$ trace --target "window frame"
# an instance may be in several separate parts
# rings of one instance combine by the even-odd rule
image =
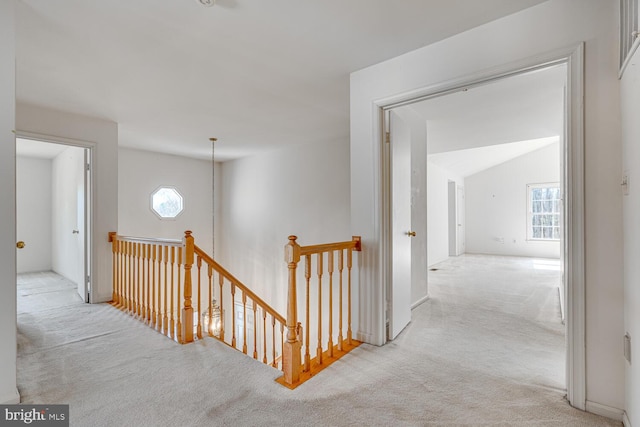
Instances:
[[[559,182],[549,182],[545,183],[531,183],[526,185],[526,240],[534,242],[560,242],[562,235],[562,199],[561,188]],[[533,213],[533,202],[532,198],[534,189],[538,189],[541,188],[558,188],[558,199],[546,199],[556,203],[557,208],[551,212],[547,212]],[[551,227],[553,236],[553,229],[558,229],[557,238],[534,237],[533,231],[534,227],[533,220],[535,215],[557,215],[557,226],[552,223]]]
[[[149,200],[149,207],[152,212],[161,220],[168,220],[170,221],[175,220],[184,212],[185,208],[185,199],[183,195],[175,186],[163,185],[159,186],[150,193]],[[171,190],[175,192],[180,198],[181,202],[180,211],[174,216],[164,216],[154,208],[154,196],[161,190]]]

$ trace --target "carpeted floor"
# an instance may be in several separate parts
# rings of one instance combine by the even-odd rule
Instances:
[[[618,426],[622,424],[574,409],[564,400],[564,329],[559,320],[556,271],[537,268],[532,259],[465,255],[445,262],[430,274],[430,299],[413,311],[412,322],[394,342],[382,347],[363,345],[296,390],[287,390],[273,381],[280,373],[209,338],[183,347],[167,339],[136,320],[106,304],[88,305],[74,297],[74,286],[51,274],[22,275],[18,285],[18,383],[23,403],[69,403],[72,426],[299,426],[379,425],[384,426],[455,425],[546,426]]]

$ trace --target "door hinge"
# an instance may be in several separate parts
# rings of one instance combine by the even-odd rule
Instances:
[[[390,132],[386,132],[385,137],[385,141],[386,143],[390,143]]]
[[[90,171],[91,170],[91,166],[90,163],[86,163],[86,171]]]

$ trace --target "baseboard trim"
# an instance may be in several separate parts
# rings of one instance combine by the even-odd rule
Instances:
[[[625,414],[624,410],[593,402],[587,401],[586,404],[586,411],[594,414],[599,415],[618,421],[623,421]]]
[[[623,413],[623,420],[622,420],[624,427],[631,427],[631,424],[627,414],[625,410]]]
[[[359,330],[356,334],[356,340],[366,343],[374,345],[376,345],[377,344],[372,344],[373,342],[373,334],[364,333],[360,331]]]
[[[20,396],[18,391],[17,389],[12,393],[11,393],[4,395],[0,397],[0,404],[19,404],[20,402]]]
[[[412,310],[422,304],[428,300],[429,300],[430,297],[427,293],[427,295],[420,299],[416,302],[411,305],[411,310]]]

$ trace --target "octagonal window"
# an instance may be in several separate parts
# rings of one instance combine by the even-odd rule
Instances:
[[[173,187],[162,186],[154,191],[151,196],[151,209],[160,219],[174,219],[181,213],[184,207],[183,198],[179,192]]]

